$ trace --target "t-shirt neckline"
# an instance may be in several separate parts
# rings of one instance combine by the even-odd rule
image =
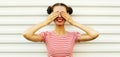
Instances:
[[[54,35],[59,36],[64,36],[68,35],[68,31],[66,31],[66,33],[62,35],[57,35],[59,34],[55,33],[55,31],[52,31]]]

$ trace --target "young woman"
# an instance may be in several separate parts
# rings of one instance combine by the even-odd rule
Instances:
[[[74,21],[73,20],[70,15],[73,12],[71,7],[69,7],[66,5],[62,3],[57,3],[52,6],[49,6],[47,10],[47,11],[49,15],[45,21],[36,25],[29,29],[25,32],[23,34],[24,37],[29,40],[35,42],[44,42],[46,45],[48,52],[48,57],[64,57],[69,56],[67,57],[72,57],[72,51],[75,43],[81,41],[87,41],[92,40],[98,37],[99,33],[97,32],[93,29],[81,24],[77,23]],[[73,26],[74,26],[86,32],[85,34],[80,34],[80,32],[72,32],[66,31],[64,25],[65,27],[65,23],[66,21]],[[43,27],[50,24],[53,20],[55,24],[55,29],[52,31],[47,31],[39,33],[41,34],[36,34],[34,33]]]

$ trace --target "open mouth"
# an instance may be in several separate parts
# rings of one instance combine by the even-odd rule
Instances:
[[[56,21],[61,22],[64,20],[64,19],[60,17],[61,18],[57,18]]]
[[[57,19],[58,22],[62,22],[64,20],[62,19]]]

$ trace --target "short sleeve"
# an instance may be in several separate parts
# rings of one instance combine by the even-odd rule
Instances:
[[[44,43],[47,35],[47,32],[41,32],[40,34],[43,39],[43,41]]]
[[[78,42],[78,38],[82,35],[78,32],[74,32],[75,38],[75,42]]]

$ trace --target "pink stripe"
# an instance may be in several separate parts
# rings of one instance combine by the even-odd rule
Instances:
[[[49,55],[50,54],[54,54],[54,55],[58,53],[63,53],[64,56],[60,56],[59,54],[60,57],[64,57],[66,53],[70,53],[68,54],[71,55],[73,48],[74,45],[79,34],[78,32],[66,32],[68,33],[63,36],[56,35],[53,31],[51,32],[44,32],[40,34],[44,39],[44,41],[48,50]],[[55,55],[55,57],[56,57],[56,56]],[[58,56],[57,55],[57,57],[58,57]]]

